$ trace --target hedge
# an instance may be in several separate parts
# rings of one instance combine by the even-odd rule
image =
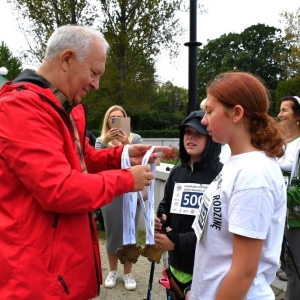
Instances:
[[[179,138],[179,130],[135,130],[133,132],[140,135],[143,138]],[[91,129],[90,131],[97,137],[99,137],[100,133],[99,129]]]

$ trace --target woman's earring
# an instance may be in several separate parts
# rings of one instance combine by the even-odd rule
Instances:
[[[297,121],[297,125],[299,125],[299,121]]]

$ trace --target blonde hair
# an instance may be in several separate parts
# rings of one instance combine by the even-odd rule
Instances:
[[[118,105],[114,105],[109,108],[105,114],[103,121],[102,128],[101,132],[100,139],[103,140],[105,136],[110,129],[108,125],[108,122],[110,114],[114,111],[120,111],[123,113],[124,117],[127,117],[127,115],[125,111],[122,107]],[[130,131],[130,136],[128,137],[129,141],[130,144],[132,140],[132,134]]]

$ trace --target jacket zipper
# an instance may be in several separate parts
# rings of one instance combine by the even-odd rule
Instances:
[[[69,295],[70,293],[66,284],[61,275],[57,275],[58,280],[59,280],[63,287],[66,294]]]
[[[53,223],[52,227],[55,228],[57,227],[58,222],[60,215],[61,214],[57,214]]]
[[[25,86],[23,85],[21,85],[17,87],[16,90],[17,91],[24,90],[25,88]]]
[[[188,176],[187,183],[191,182],[190,181],[191,176],[193,171],[191,169],[191,171]]]

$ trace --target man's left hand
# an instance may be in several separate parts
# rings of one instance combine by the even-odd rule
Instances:
[[[130,162],[132,166],[136,165],[140,165],[145,154],[150,148],[151,150],[152,145],[136,144],[129,145],[128,150],[128,151],[130,159]],[[166,146],[159,146],[155,147],[153,152],[150,156],[149,160],[148,161],[149,164],[153,164],[158,157],[157,151],[158,152],[168,151],[172,149],[171,148]]]

